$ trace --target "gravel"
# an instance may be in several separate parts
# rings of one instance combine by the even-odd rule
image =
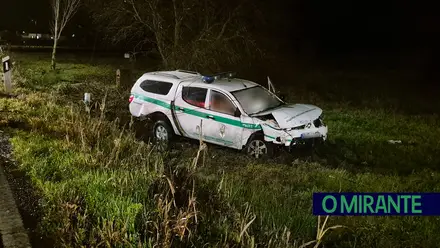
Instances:
[[[39,198],[35,193],[35,191],[32,187],[30,180],[22,171],[18,170],[17,162],[14,159],[12,155],[12,147],[9,141],[9,135],[0,129],[0,165],[4,164],[4,171],[16,203],[23,221],[24,226],[28,233],[31,244],[33,248],[47,248],[54,247],[48,239],[42,237],[37,231],[37,225],[40,219]]]

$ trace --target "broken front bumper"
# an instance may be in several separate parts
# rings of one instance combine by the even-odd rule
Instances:
[[[266,135],[266,139],[276,144],[283,145],[289,147],[293,147],[311,144],[321,143],[327,140],[327,134],[328,130],[327,126],[322,126],[318,128],[309,128],[296,130],[284,131],[279,131],[275,133],[271,133],[271,135]]]

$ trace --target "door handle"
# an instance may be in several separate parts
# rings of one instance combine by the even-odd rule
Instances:
[[[184,108],[182,107],[177,107],[177,110],[182,111],[184,111]]]
[[[215,119],[214,116],[210,115],[209,114],[206,118],[214,120]]]

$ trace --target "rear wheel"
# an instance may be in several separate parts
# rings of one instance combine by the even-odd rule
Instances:
[[[168,122],[163,120],[158,120],[154,123],[153,130],[153,139],[155,143],[155,144],[159,150],[164,150],[168,148],[170,141],[174,136],[174,134],[173,130]]]
[[[252,157],[259,159],[260,158],[269,158],[273,156],[274,148],[273,149],[273,144],[265,141],[264,138],[264,134],[260,133],[258,133],[251,136],[245,149],[246,153],[247,154]]]

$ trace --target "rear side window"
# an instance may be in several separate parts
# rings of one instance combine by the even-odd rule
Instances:
[[[207,89],[203,88],[196,87],[192,87],[184,86],[182,90],[182,99],[189,104],[195,106],[203,108],[205,107],[205,102],[207,93]]]
[[[147,80],[145,81],[144,81],[140,84],[140,88],[145,91],[151,93],[162,95],[167,95],[172,87],[173,85],[172,83],[159,81]]]

